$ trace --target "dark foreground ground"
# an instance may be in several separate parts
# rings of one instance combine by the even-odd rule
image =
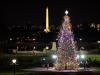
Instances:
[[[18,75],[100,75],[100,71],[97,69],[91,69],[93,68],[87,69],[81,69],[78,71],[70,70],[66,70],[60,71],[52,70],[52,68],[46,69],[48,68],[44,68],[39,67],[30,69],[25,69],[23,70],[27,73],[21,74]]]
[[[21,69],[23,70],[17,71],[15,72],[16,74],[15,75],[100,75],[100,70],[98,69],[93,69],[92,71],[92,67],[90,70],[83,70],[83,69],[79,71],[68,70],[60,71],[55,71],[50,69],[44,68],[40,68],[36,67],[38,68],[25,69]],[[1,72],[0,75],[14,75],[14,72],[14,71],[10,71],[12,72]]]
[[[18,74],[21,75],[100,75],[100,72],[32,72],[24,74]]]
[[[100,72],[24,72],[22,73],[16,73],[15,75],[100,75]],[[0,73],[0,75],[14,75],[13,73]]]

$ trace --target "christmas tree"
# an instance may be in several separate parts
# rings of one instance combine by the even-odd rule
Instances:
[[[58,70],[72,69],[76,69],[78,66],[77,60],[76,57],[76,49],[74,40],[74,36],[72,30],[72,26],[70,22],[70,17],[67,15],[65,15],[64,18],[64,23],[63,21],[62,26],[58,35],[58,47],[57,56],[58,56],[57,60],[55,64],[55,69]]]

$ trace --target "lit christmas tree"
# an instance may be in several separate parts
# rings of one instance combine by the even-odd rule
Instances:
[[[57,60],[55,64],[55,69],[58,70],[63,70],[68,69],[66,70],[71,69],[72,70],[78,68],[78,63],[76,57],[76,50],[75,52],[76,49],[74,40],[74,36],[72,30],[72,26],[70,22],[70,18],[67,14],[68,14],[68,11],[65,12],[66,14],[64,17],[64,23],[63,21],[62,26],[59,33],[58,38],[58,47],[57,56],[58,56]]]

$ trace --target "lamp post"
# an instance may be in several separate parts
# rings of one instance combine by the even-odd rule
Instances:
[[[82,42],[82,38],[79,38],[79,49],[81,49],[81,48],[82,44],[81,46]]]
[[[58,57],[56,54],[54,54],[50,57],[52,57],[54,63],[55,63]]]
[[[54,55],[51,55],[51,57],[53,61],[52,62],[53,67],[56,62],[58,57],[56,54],[52,54]]]
[[[79,60],[77,61],[81,63],[81,66],[82,64],[85,70],[86,68],[87,61],[85,60],[86,56],[83,54],[78,54],[76,57],[77,60]]]
[[[82,53],[81,58],[83,64],[84,70],[86,68],[86,64],[85,55],[84,56]]]
[[[12,63],[14,66],[14,70],[13,75],[15,75],[16,65],[16,59],[12,59]]]

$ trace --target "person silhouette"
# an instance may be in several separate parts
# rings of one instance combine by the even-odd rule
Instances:
[[[47,61],[47,69],[49,69],[49,63]]]

